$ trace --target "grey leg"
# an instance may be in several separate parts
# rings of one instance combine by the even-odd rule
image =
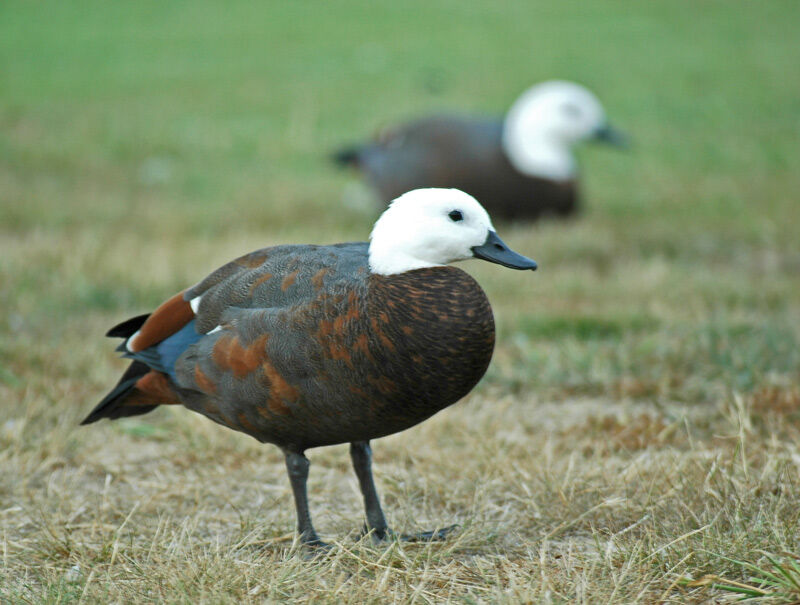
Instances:
[[[350,443],[350,453],[354,469],[357,476],[364,499],[367,521],[367,528],[374,532],[374,537],[380,540],[385,539],[388,528],[375,487],[371,468],[372,464],[372,452],[369,442],[364,441]]]
[[[304,454],[284,450],[287,469],[293,491],[296,508],[298,524],[298,532],[304,544],[310,546],[323,547],[328,545],[320,540],[312,524],[308,502],[306,485],[309,471],[310,463]]]
[[[350,443],[350,454],[364,500],[367,519],[367,529],[372,531],[373,538],[380,541],[392,536],[404,541],[430,541],[443,540],[458,525],[452,525],[441,529],[413,534],[402,534],[398,535],[388,528],[380,503],[375,486],[371,469],[372,463],[372,451],[368,441]]]

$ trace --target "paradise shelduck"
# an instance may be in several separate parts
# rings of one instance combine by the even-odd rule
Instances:
[[[548,81],[531,87],[519,97],[503,119],[442,115],[422,118],[384,131],[373,142],[340,150],[332,156],[337,163],[358,168],[385,204],[405,191],[422,187],[456,187],[476,197],[495,218],[534,220],[545,214],[565,216],[574,213],[580,204],[576,162],[572,150],[574,145],[583,140],[593,139],[621,146],[627,141],[623,134],[610,126],[600,103],[590,91],[574,82]]]
[[[468,273],[447,264],[475,257],[516,269],[536,269],[535,262],[510,250],[496,234],[488,214],[473,197],[454,189],[425,189],[409,192],[395,200],[374,225],[369,245],[364,242],[329,245],[282,245],[258,250],[228,263],[192,287],[172,297],[151,314],[135,317],[111,329],[107,335],[126,339],[119,348],[132,363],[114,388],[81,424],[147,413],[162,404],[178,404],[283,450],[297,510],[299,535],[306,545],[322,545],[311,522],[306,491],[309,462],[303,452],[309,448],[349,442],[352,461],[364,497],[368,529],[380,540],[390,534],[372,478],[370,440],[407,429],[464,397],[482,377],[492,357],[495,335],[492,309],[481,287]],[[439,539],[450,528],[404,537],[409,539]]]

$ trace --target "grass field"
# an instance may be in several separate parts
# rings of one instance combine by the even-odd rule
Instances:
[[[724,602],[748,594],[776,603],[800,600],[800,144],[800,4],[790,1],[475,3],[444,1],[330,3],[34,2],[7,0],[0,5],[0,602],[330,602]],[[538,273],[524,275],[487,264],[464,265],[481,281],[495,308],[500,337],[487,378],[464,401],[412,430],[374,442],[377,479],[391,525],[403,532],[459,522],[460,531],[444,544],[375,546],[356,541],[363,511],[345,445],[311,451],[310,492],[317,528],[334,547],[328,556],[307,560],[293,543],[294,510],[280,452],[179,409],[82,428],[77,425],[125,367],[102,334],[117,321],[146,311],[238,254],[278,242],[331,242],[365,238],[377,213],[353,192],[354,177],[327,166],[327,153],[398,119],[444,108],[499,114],[528,84],[551,77],[579,80],[597,92],[612,117],[636,142],[628,154],[588,146],[580,152],[587,206],[572,222],[498,226],[502,237],[541,264]]]

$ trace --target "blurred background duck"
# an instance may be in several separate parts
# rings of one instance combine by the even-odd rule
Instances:
[[[579,84],[565,81],[547,81],[529,88],[517,99],[503,119],[453,115],[440,115],[425,117],[386,130],[371,142],[341,149],[333,155],[338,164],[358,168],[385,204],[406,191],[424,187],[451,187],[460,189],[480,199],[494,217],[509,220],[535,220],[546,214],[565,216],[575,213],[580,203],[578,171],[572,148],[581,141],[594,140],[617,146],[625,146],[628,138],[608,123],[603,107],[594,94]]]

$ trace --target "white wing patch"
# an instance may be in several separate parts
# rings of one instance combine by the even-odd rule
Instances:
[[[132,347],[133,343],[140,333],[141,330],[137,330],[134,334],[130,336],[126,342],[126,348],[129,352],[133,353],[134,351]]]
[[[197,314],[202,297],[203,296],[197,296],[189,301],[190,306],[195,315]]]

